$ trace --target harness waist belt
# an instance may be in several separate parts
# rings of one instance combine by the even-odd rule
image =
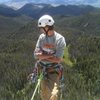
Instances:
[[[58,64],[59,63],[52,63],[46,64],[42,62],[39,62],[40,65],[47,67],[52,67]]]

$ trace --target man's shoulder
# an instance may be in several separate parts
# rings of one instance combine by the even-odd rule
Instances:
[[[56,36],[56,41],[59,45],[59,43],[62,44],[66,45],[66,44],[64,36],[56,32],[55,34]]]
[[[64,37],[64,36],[57,32],[55,32],[55,35],[57,40],[65,38]]]

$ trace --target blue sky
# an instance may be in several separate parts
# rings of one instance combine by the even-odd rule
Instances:
[[[11,3],[12,7],[14,4],[15,6],[18,5],[16,6],[21,5],[27,3],[33,2],[34,3],[46,3],[50,2],[52,4],[53,3],[57,3],[62,4],[60,3],[65,4],[89,4],[95,6],[99,6],[100,8],[100,0],[0,0],[0,4],[3,4],[1,3],[5,4],[9,4],[10,5]]]

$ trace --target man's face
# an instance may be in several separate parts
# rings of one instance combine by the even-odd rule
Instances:
[[[49,36],[52,36],[54,34],[54,30],[51,31],[51,29],[50,31],[48,26],[44,27],[45,28],[41,27],[39,28],[40,32],[45,34]],[[48,32],[48,30],[49,30],[49,31]]]
[[[48,29],[48,27],[43,27],[45,28],[41,27],[39,28],[40,30],[40,32],[46,34],[46,32]]]

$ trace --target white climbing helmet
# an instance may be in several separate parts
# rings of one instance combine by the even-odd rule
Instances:
[[[49,15],[43,15],[43,16],[39,18],[38,23],[38,27],[44,27],[48,25],[49,26],[50,26],[54,25],[54,21],[52,17]]]

